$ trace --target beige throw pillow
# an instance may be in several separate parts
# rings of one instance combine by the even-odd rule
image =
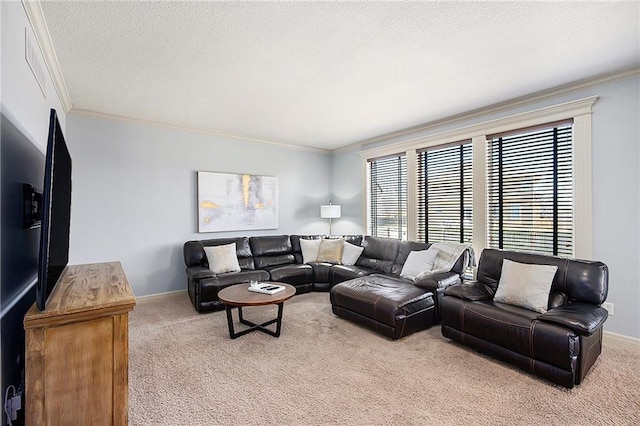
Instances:
[[[322,239],[320,243],[318,254],[316,260],[318,262],[324,262],[337,264],[341,263],[344,246],[344,241],[343,237],[338,239]]]
[[[241,270],[236,253],[236,243],[231,243],[231,244],[207,247],[203,247],[208,260],[209,268],[213,273],[218,274],[229,272],[238,272]]]
[[[494,301],[500,302],[522,307],[530,310],[542,313],[547,311],[550,289],[557,270],[557,266],[549,265],[538,265],[518,263],[504,258],[502,267],[501,276],[496,293],[495,292]]]

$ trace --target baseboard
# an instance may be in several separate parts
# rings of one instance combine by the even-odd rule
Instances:
[[[607,331],[603,331],[603,344],[607,346],[612,346],[621,347],[633,350],[636,350],[640,351],[640,339],[611,332]]]
[[[151,301],[155,301],[162,298],[164,298],[189,297],[186,295],[187,291],[186,289],[171,291],[167,292],[151,294],[152,295],[137,296],[136,299],[138,304],[143,304]]]

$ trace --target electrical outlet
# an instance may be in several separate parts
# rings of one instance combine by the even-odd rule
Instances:
[[[11,399],[12,406],[12,410],[16,411],[22,409],[21,398],[21,394],[18,394]]]
[[[610,302],[606,302],[601,305],[601,306],[607,310],[610,316],[613,316],[614,314],[614,304]]]
[[[5,404],[5,412],[8,417],[9,415],[12,421],[17,420],[17,412],[22,408],[21,393],[15,394],[11,397],[7,397]]]

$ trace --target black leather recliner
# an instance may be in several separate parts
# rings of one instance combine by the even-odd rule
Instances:
[[[524,370],[568,388],[579,385],[601,352],[603,325],[609,313],[600,306],[606,299],[608,290],[608,267],[602,262],[565,259],[557,257],[502,250],[486,249],[482,252],[479,262],[476,281],[451,286],[445,290],[441,311],[442,334],[446,337],[512,364]],[[540,313],[492,300],[500,282],[503,259],[530,264],[554,265],[558,267],[551,287],[547,312]]]
[[[183,255],[186,266],[187,288],[191,302],[198,312],[206,312],[224,309],[224,305],[218,298],[218,292],[224,288],[240,282],[259,281],[269,280],[269,272],[262,270],[256,269],[248,237],[238,237],[236,238],[225,238],[185,242],[183,249]],[[241,271],[221,274],[212,274],[203,247],[231,244],[236,243],[236,253]]]
[[[269,273],[271,281],[282,282],[296,286],[296,294],[301,294],[311,291],[314,278],[313,267],[307,264],[297,263],[294,255],[290,237],[289,235],[281,235],[279,236],[272,236],[250,237],[251,250],[253,254],[256,268],[264,270]]]

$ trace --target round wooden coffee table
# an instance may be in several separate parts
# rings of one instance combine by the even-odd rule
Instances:
[[[286,283],[274,282],[264,282],[262,283],[277,285],[285,287],[283,291],[271,295],[248,291],[249,283],[238,284],[219,290],[218,297],[225,305],[230,337],[232,339],[257,330],[276,337],[280,336],[283,308],[284,301],[288,300],[295,295],[296,291],[295,287]],[[278,304],[278,310],[277,318],[268,321],[261,324],[256,324],[243,318],[242,307],[271,305],[272,304]],[[232,308],[238,307],[239,319],[240,323],[251,327],[236,333],[233,325]],[[265,327],[274,323],[277,323],[275,332]]]

